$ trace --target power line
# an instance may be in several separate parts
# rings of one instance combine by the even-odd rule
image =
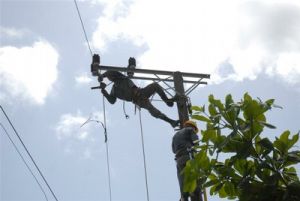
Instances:
[[[106,153],[107,167],[108,175],[109,189],[110,201],[112,200],[111,185],[111,178],[110,174],[111,175],[110,171],[109,154],[109,150],[108,141],[106,141]],[[106,139],[107,139],[107,134],[106,119],[106,114],[105,103],[104,94],[103,97],[103,107],[104,123],[104,127]]]
[[[36,182],[40,188],[45,197],[46,200],[48,201],[47,195],[46,194],[43,188],[33,172],[27,163],[19,150],[9,134],[8,133],[7,131],[1,122],[0,121],[0,125],[9,139],[12,144],[19,155],[29,171],[34,178]]]
[[[147,174],[146,161],[145,150],[144,143],[143,130],[141,116],[141,110],[139,107],[139,120],[140,124],[141,136],[142,143],[143,157],[144,167],[145,181],[146,189],[147,197],[147,201],[149,201],[149,196],[148,185]]]
[[[109,160],[110,162],[109,155],[109,150],[107,134],[106,121],[106,117],[105,100],[103,95],[103,107],[104,123],[98,120],[91,119],[91,115],[80,127],[82,127],[86,124],[91,122],[95,122],[101,124],[104,130],[105,141],[106,145],[106,157],[107,169],[108,179],[109,195],[110,201],[112,200],[111,185],[110,167]]]
[[[37,165],[35,161],[30,153],[27,148],[20,136],[16,130],[14,126],[9,118],[1,105],[0,106],[0,107],[2,111],[9,123],[13,129],[15,133],[25,150],[29,156],[31,160],[35,166],[45,183],[49,189],[51,193],[55,199],[57,201],[58,201],[58,200],[52,189],[45,178],[41,171]]]
[[[91,54],[91,57],[93,55],[90,45],[86,32],[84,24],[82,19],[81,16],[78,6],[76,0],[74,0],[74,1],[77,11],[81,24],[85,37],[86,41],[88,45],[89,50]]]

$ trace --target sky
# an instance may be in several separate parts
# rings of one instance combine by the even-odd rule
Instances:
[[[193,105],[207,105],[210,93],[222,100],[230,93],[236,101],[240,100],[246,92],[263,100],[272,98],[284,109],[272,109],[267,116],[270,123],[277,126],[276,130],[266,129],[263,135],[273,139],[284,131],[289,129],[293,135],[300,130],[300,49],[300,2],[296,0],[232,0],[228,1],[216,0],[151,0],[77,0],[89,42],[93,53],[100,54],[102,65],[127,66],[128,57],[135,57],[137,61],[137,68],[211,74],[211,78],[205,86],[198,87],[190,96]],[[109,197],[106,158],[103,130],[100,124],[92,122],[80,127],[88,118],[103,121],[102,96],[100,92],[89,88],[98,84],[96,77],[92,77],[90,72],[91,56],[79,19],[74,2],[70,0],[0,0],[0,103],[12,121],[23,140],[57,197],[61,201],[108,201]],[[126,111],[131,118],[125,119],[122,100],[113,105],[106,102],[106,114],[108,134],[111,175],[112,201],[136,201],[147,200],[146,194],[139,117],[131,103],[126,103]],[[176,168],[171,147],[172,137],[175,131],[166,123],[153,117],[142,109],[142,117],[150,201],[168,201],[179,200],[179,189],[176,176]],[[40,201],[46,199],[1,127],[0,129],[0,168],[1,172],[0,201]],[[0,120],[38,177],[38,175],[14,134],[2,112]],[[176,107],[170,108],[160,102],[153,102],[155,106],[172,118],[178,118]],[[48,200],[54,200],[39,176],[38,178],[46,192]],[[149,83],[134,80],[137,85],[144,86]],[[221,200],[216,195],[208,198],[213,201]],[[294,148],[299,149],[300,141]],[[297,165],[298,176],[300,170]]]

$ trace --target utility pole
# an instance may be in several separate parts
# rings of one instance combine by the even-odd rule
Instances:
[[[202,79],[210,79],[210,75],[208,74],[191,73],[176,71],[177,72],[169,71],[158,70],[142,69],[135,69],[135,59],[130,57],[128,67],[108,66],[100,65],[100,56],[95,54],[93,57],[93,61],[91,65],[91,71],[93,76],[99,76],[102,70],[111,70],[123,72],[127,72],[130,79],[147,80],[160,81],[167,85],[170,88],[174,88],[178,112],[180,123],[180,128],[182,128],[185,121],[189,119],[189,109],[190,105],[188,103],[189,101],[187,96],[198,86],[201,84],[208,84]],[[184,83],[189,83],[193,85],[185,91],[184,87]],[[174,83],[174,87],[172,87],[167,83],[172,82]],[[143,74],[143,76],[136,76],[136,74]],[[196,78],[199,80],[192,80],[189,78]]]
[[[188,114],[187,98],[185,95],[184,86],[183,82],[184,84],[182,73],[178,71],[177,71],[175,72],[174,73],[174,84],[176,95],[178,96],[177,105],[178,112],[180,123],[180,127],[182,128],[184,122],[188,120],[189,119]]]

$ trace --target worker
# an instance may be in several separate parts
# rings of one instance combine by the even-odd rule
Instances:
[[[115,103],[117,98],[127,101],[132,102],[141,108],[147,109],[152,116],[163,120],[169,123],[173,128],[179,125],[179,121],[171,119],[161,112],[156,108],[152,105],[149,99],[153,94],[157,93],[166,104],[171,108],[174,104],[174,99],[169,99],[166,95],[162,88],[159,84],[155,82],[146,86],[147,87],[141,88],[137,87],[132,80],[118,71],[109,70],[99,76],[100,87],[102,93],[111,104]],[[110,94],[106,90],[106,85],[102,80],[106,77],[113,82],[113,85]]]
[[[173,137],[172,142],[172,150],[175,155],[176,164],[177,170],[177,175],[179,183],[180,190],[181,196],[181,201],[188,201],[189,196],[190,197],[192,201],[202,201],[201,191],[198,186],[195,191],[193,193],[189,194],[188,192],[184,192],[183,189],[184,176],[182,171],[185,167],[187,161],[193,158],[192,154],[193,154],[191,150],[193,150],[192,148],[199,143],[199,137],[197,136],[198,130],[198,128],[196,122],[189,120],[184,123],[183,128],[177,131]]]

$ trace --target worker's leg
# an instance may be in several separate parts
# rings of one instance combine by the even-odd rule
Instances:
[[[185,166],[187,161],[189,160],[189,156],[183,156],[181,157],[176,160],[177,162],[177,175],[179,183],[181,195],[181,199],[184,201],[188,201],[189,193],[183,191],[184,185],[183,187],[184,183],[184,176],[182,172]]]
[[[155,83],[152,83],[143,88],[140,89],[141,94],[146,97],[149,98],[154,94],[157,93],[165,103],[169,106],[173,106],[173,100],[168,98],[163,89],[158,83],[154,82]]]
[[[153,117],[161,119],[171,124],[172,127],[176,127],[178,125],[179,121],[173,120],[171,119],[161,112],[151,104],[151,103],[148,99],[146,100],[141,101],[137,104],[142,108],[147,109],[149,112]]]

